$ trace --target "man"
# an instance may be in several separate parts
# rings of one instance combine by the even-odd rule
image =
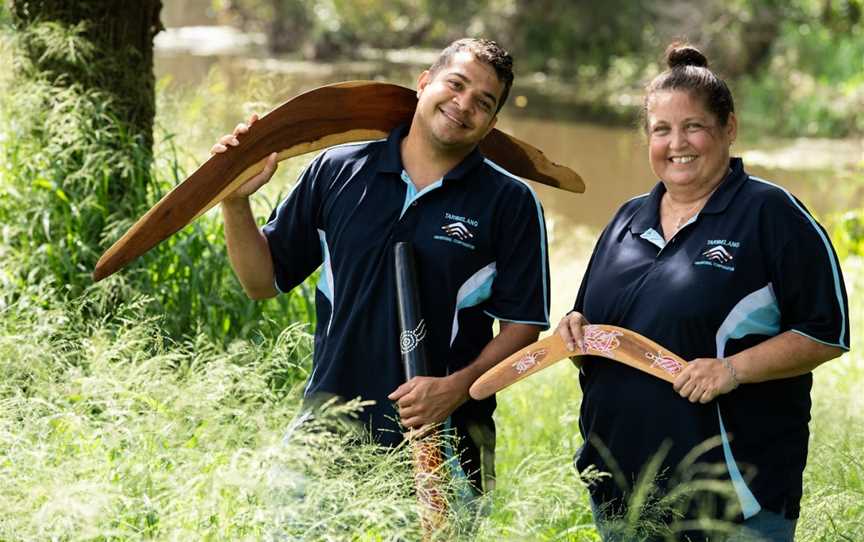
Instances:
[[[263,229],[258,230],[247,198],[270,179],[276,167],[276,154],[270,156],[263,171],[222,202],[230,262],[249,297],[263,299],[294,288],[316,269],[322,267],[316,295],[317,324],[313,368],[305,393],[307,399],[332,396],[376,401],[360,415],[380,443],[392,445],[403,439],[398,422],[410,429],[445,421],[457,431],[461,463],[477,490],[489,489],[493,477],[494,426],[491,419],[495,400],[471,401],[467,391],[476,378],[497,362],[536,339],[540,330],[548,327],[549,280],[542,206],[528,186],[481,156],[476,145],[492,130],[512,84],[512,57],[492,41],[466,38],[452,43],[417,81],[418,105],[410,125],[395,129],[386,140],[338,146],[321,153],[307,168],[290,196],[278,206]],[[417,258],[421,306],[427,325],[427,345],[433,377],[416,377],[405,383],[401,368],[392,245],[400,241],[411,241]],[[242,123],[213,147],[212,152],[227,152],[250,127]],[[500,321],[500,333],[492,338],[493,319]]]

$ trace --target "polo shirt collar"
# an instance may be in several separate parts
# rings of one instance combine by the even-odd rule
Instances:
[[[378,171],[385,172],[400,174],[403,170],[400,147],[401,141],[407,134],[409,126],[408,124],[402,124],[393,129],[388,136],[385,146],[378,162]]]
[[[734,157],[730,159],[730,171],[724,180],[712,195],[699,214],[718,214],[725,211],[738,191],[747,179],[747,175],[744,171],[742,158]],[[662,182],[658,182],[649,194],[647,198],[631,220],[629,228],[633,234],[642,234],[658,225],[660,201],[666,190],[665,186]]]
[[[401,141],[407,135],[410,125],[408,124],[403,124],[392,130],[388,137],[382,154],[379,160],[378,169],[381,172],[386,172],[400,174],[404,170],[401,157]],[[476,167],[483,162],[484,158],[477,146],[458,164],[443,176],[443,181],[454,180],[462,178],[468,174]]]
[[[743,162],[741,158],[734,157],[730,159],[730,170],[726,178],[717,189],[700,212],[700,214],[719,214],[725,211],[734,197],[748,177],[743,168]]]

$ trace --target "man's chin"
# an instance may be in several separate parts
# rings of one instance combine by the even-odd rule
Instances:
[[[474,148],[481,140],[472,134],[467,133],[463,134],[445,133],[434,133],[436,142],[443,148],[447,148],[453,150],[459,150],[467,148]]]

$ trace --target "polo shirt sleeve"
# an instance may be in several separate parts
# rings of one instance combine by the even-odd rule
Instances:
[[[773,288],[780,314],[780,331],[790,330],[820,342],[849,350],[849,335],[848,302],[842,274],[835,251],[825,230],[809,213],[800,202],[786,191],[770,200],[763,210],[762,225],[762,236],[767,245],[765,252]]]
[[[320,191],[325,182],[322,178],[323,154],[317,157],[302,173],[294,189],[279,205],[272,213],[262,230],[267,239],[274,268],[275,287],[281,292],[288,292],[304,280],[321,265],[323,258],[319,232],[321,202]]]
[[[493,283],[491,296],[487,304],[486,313],[499,320],[537,325],[544,329],[549,328],[549,316],[550,286],[548,260],[548,251],[543,210],[539,201],[530,189],[526,189],[514,204],[503,205],[495,235],[497,241],[496,256],[496,276]]]

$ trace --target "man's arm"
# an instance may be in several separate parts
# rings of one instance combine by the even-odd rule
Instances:
[[[248,296],[253,299],[266,299],[278,294],[274,284],[274,268],[267,240],[256,224],[250,205],[248,197],[231,197],[222,201],[222,211],[227,249],[231,266]]]
[[[263,171],[251,179],[222,201],[222,210],[227,249],[231,266],[248,296],[253,299],[264,299],[278,295],[274,282],[274,268],[267,240],[256,224],[248,198],[270,180],[275,172],[277,165],[277,155],[273,152],[268,158]],[[248,132],[250,126],[258,120],[258,116],[254,113],[247,123],[239,123],[231,134],[224,135],[211,149],[211,154],[227,152],[230,147],[239,145],[239,137]]]
[[[500,333],[485,346],[478,357],[469,365],[446,377],[415,377],[398,387],[388,398],[397,402],[402,423],[408,428],[418,428],[425,425],[442,422],[457,408],[469,399],[468,391],[472,383],[490,368],[519,349],[536,341],[541,327],[534,325],[501,321],[500,326]]]

